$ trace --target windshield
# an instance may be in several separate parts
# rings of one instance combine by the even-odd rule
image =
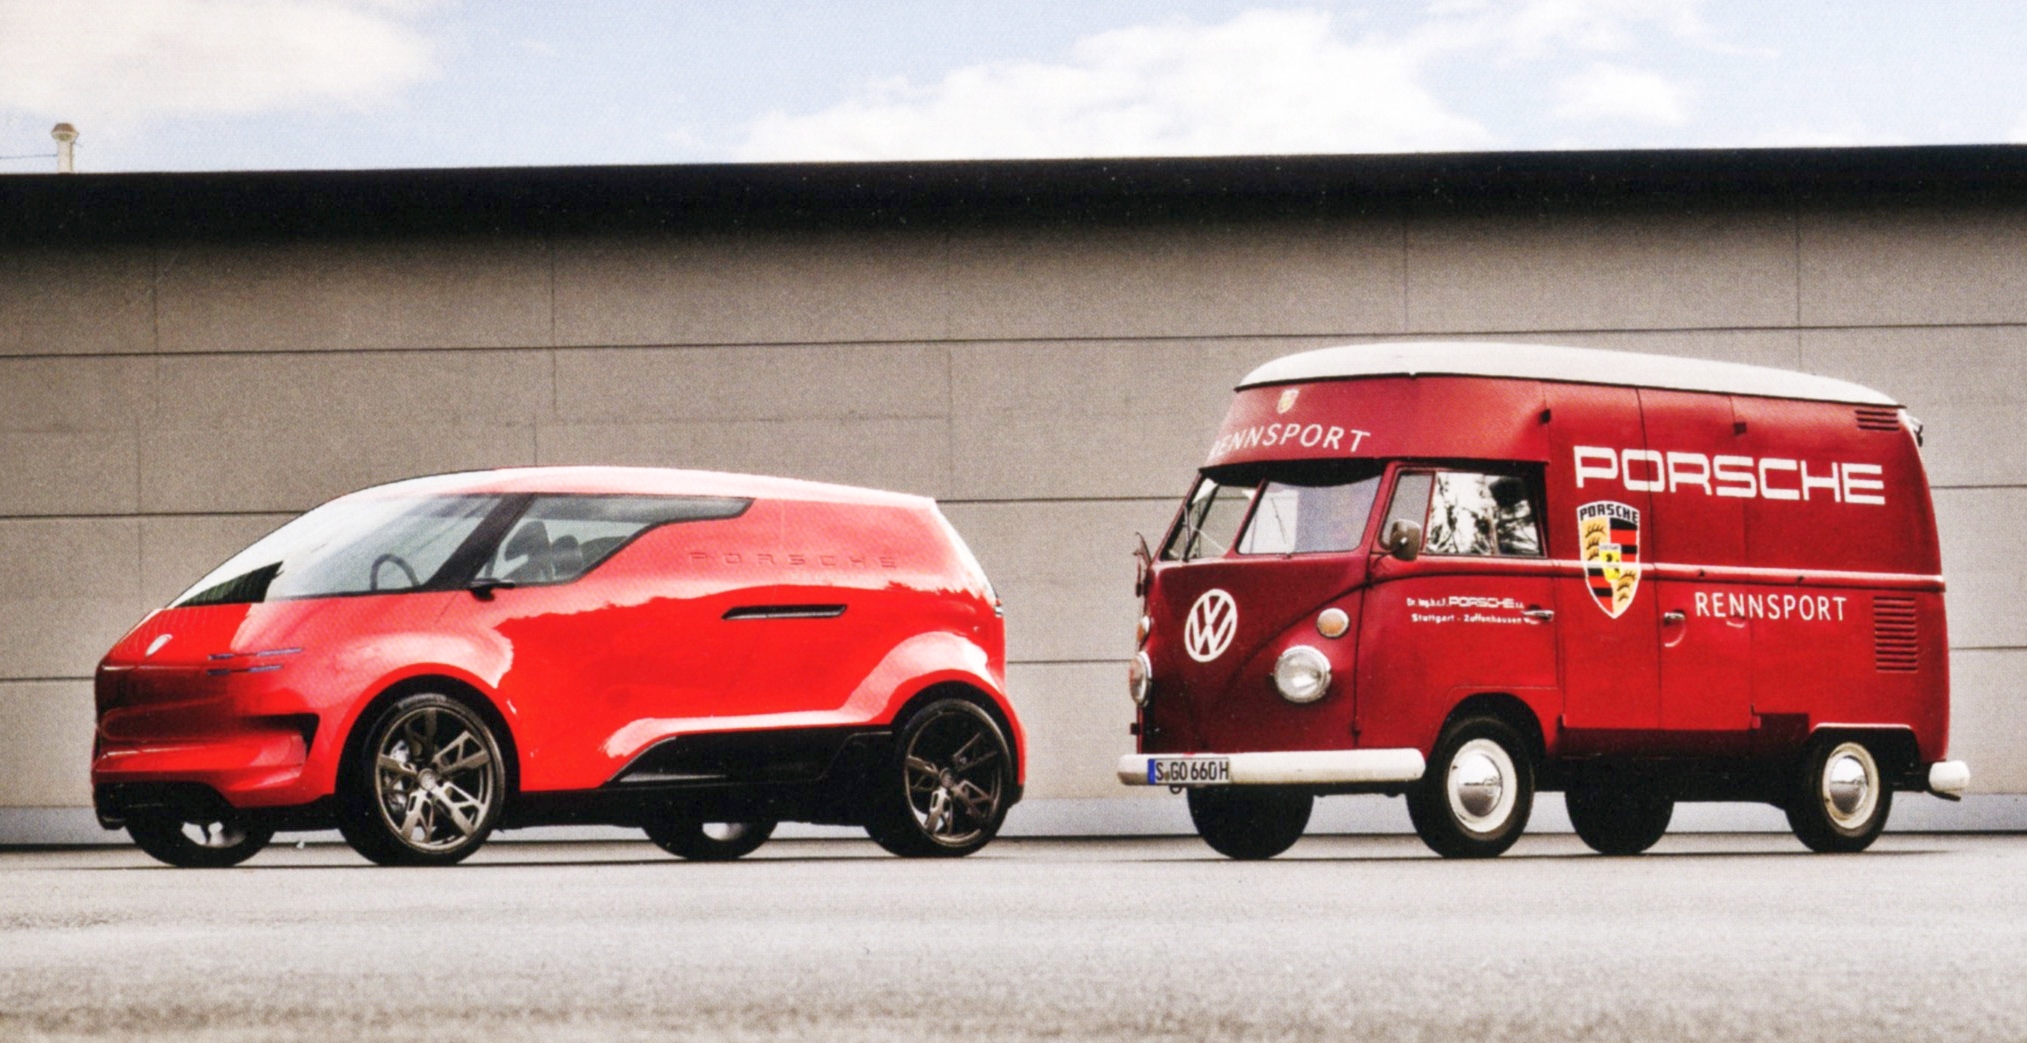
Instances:
[[[1191,561],[1235,552],[1240,555],[1276,555],[1354,551],[1362,539],[1376,499],[1380,479],[1378,464],[1363,464],[1357,467],[1279,466],[1273,474],[1250,474],[1221,480],[1207,476],[1200,479],[1162,551],[1162,561]]]
[[[427,586],[502,499],[496,495],[345,498],[323,505],[282,526],[215,569],[173,602],[174,606],[241,603],[350,594],[411,590]]]

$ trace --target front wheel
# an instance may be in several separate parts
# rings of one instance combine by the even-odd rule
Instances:
[[[1872,752],[1860,741],[1835,739],[1814,743],[1800,766],[1785,808],[1793,832],[1808,848],[1821,853],[1854,853],[1867,849],[1882,831],[1890,810],[1892,793]]]
[[[961,857],[977,851],[992,839],[1003,822],[1015,777],[1012,752],[997,723],[979,706],[961,699],[943,699],[916,710],[900,727],[891,754],[872,778],[866,828],[870,836],[887,851],[906,857]]]
[[[440,694],[422,693],[399,699],[374,718],[339,789],[339,826],[346,839],[361,855],[380,865],[447,865],[462,861],[482,845],[496,825],[505,801],[506,775],[498,741],[481,715],[468,705]]]
[[[690,818],[666,817],[650,822],[644,828],[649,839],[663,850],[689,861],[732,861],[751,853],[768,840],[777,824],[772,821],[738,822],[705,822]]]
[[[1449,725],[1439,740],[1423,779],[1407,793],[1408,810],[1418,836],[1435,852],[1447,858],[1493,858],[1511,847],[1521,834],[1532,811],[1533,771],[1527,745],[1513,728],[1495,717],[1470,717]]]
[[[1199,787],[1188,790],[1188,809],[1200,837],[1214,850],[1230,858],[1241,860],[1269,859],[1287,850],[1303,835],[1313,809],[1313,796],[1308,792],[1254,787]]]
[[[159,861],[180,868],[226,868],[242,863],[263,849],[272,840],[273,830],[220,819],[189,819],[173,814],[148,814],[129,818],[127,830],[138,847]]]
[[[1564,794],[1570,821],[1578,837],[1598,853],[1611,856],[1629,856],[1644,852],[1660,840],[1671,821],[1674,802],[1668,796],[1634,784],[1614,785],[1580,781]]]

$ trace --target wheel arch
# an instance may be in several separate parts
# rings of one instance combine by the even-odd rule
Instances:
[[[409,695],[427,692],[443,695],[464,704],[480,715],[495,732],[506,767],[506,797],[511,800],[520,790],[520,755],[511,724],[506,716],[485,692],[468,681],[445,674],[419,674],[403,678],[385,686],[354,715],[349,724],[340,753],[338,770],[341,783],[359,762],[367,728],[391,704]]]
[[[943,679],[928,683],[900,702],[890,720],[897,727],[925,705],[947,698],[954,698],[980,706],[1000,729],[1012,749],[1016,767],[1016,784],[1024,787],[1026,763],[1025,737],[1009,709],[1001,705],[1001,699],[977,685],[966,680]]]
[[[1796,753],[1798,760],[1820,745],[1849,740],[1862,742],[1878,762],[1883,777],[1897,790],[1926,790],[1928,781],[1923,771],[1918,738],[1911,727],[1896,725],[1859,725],[1839,723],[1821,723],[1811,729],[1808,739]]]
[[[1500,720],[1516,730],[1526,743],[1537,773],[1548,763],[1545,731],[1535,711],[1527,702],[1509,693],[1495,691],[1475,693],[1459,701],[1445,718],[1437,738],[1458,721],[1471,717],[1489,717]]]

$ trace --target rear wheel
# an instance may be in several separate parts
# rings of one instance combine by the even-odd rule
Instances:
[[[664,850],[687,860],[702,861],[731,861],[751,853],[769,839],[777,823],[771,821],[743,822],[707,822],[681,817],[667,817],[650,822],[644,828],[649,839]]]
[[[127,830],[136,844],[149,855],[168,865],[185,868],[224,868],[240,864],[262,850],[272,839],[273,830],[221,819],[191,820],[169,812],[129,817]]]
[[[505,800],[506,776],[499,745],[487,722],[470,706],[441,694],[420,693],[397,700],[374,719],[339,790],[340,830],[350,844],[369,860],[384,865],[447,865],[462,861],[482,845],[496,825]]]
[[[1565,800],[1571,824],[1579,838],[1601,855],[1628,856],[1641,853],[1653,846],[1664,834],[1672,818],[1674,800],[1648,786],[1635,783],[1580,782],[1565,792]]]
[[[1851,853],[1867,849],[1882,831],[1890,811],[1892,793],[1872,751],[1861,741],[1829,739],[1813,743],[1799,768],[1785,808],[1790,825],[1798,838],[1812,850],[1825,853]]]
[[[1202,839],[1214,850],[1232,859],[1259,860],[1271,858],[1287,850],[1303,835],[1313,809],[1313,796],[1308,792],[1262,787],[1201,787],[1188,789],[1188,805],[1191,819]]]
[[[1450,724],[1440,738],[1423,779],[1407,793],[1408,810],[1417,833],[1432,850],[1447,858],[1495,857],[1511,847],[1521,834],[1532,811],[1533,772],[1527,746],[1513,727],[1494,717],[1468,717]]]
[[[1016,775],[1011,750],[998,725],[984,710],[969,701],[951,698],[931,703],[914,712],[899,728],[890,757],[873,775],[866,825],[869,835],[887,851],[907,857],[961,857],[980,849],[993,838],[1003,821]]]

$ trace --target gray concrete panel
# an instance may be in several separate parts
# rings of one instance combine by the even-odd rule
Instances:
[[[145,613],[139,593],[139,523],[133,519],[72,519],[0,520],[0,559],[10,563],[0,574],[0,679],[88,677],[106,650]],[[9,790],[0,781],[0,802]]]
[[[81,245],[66,247],[9,247],[0,250],[0,355],[147,352],[155,346],[154,260],[152,248],[139,245],[105,246]]]
[[[300,511],[340,493],[397,478],[436,472],[531,464],[534,460],[534,423],[550,406],[553,384],[548,351],[207,356],[162,358],[156,407],[144,427],[142,505],[149,512]]]
[[[1942,485],[2027,484],[2027,455],[2016,448],[2027,444],[2027,326],[1960,328],[1932,327],[1885,329],[1802,331],[1805,369],[1873,386],[1900,400],[1925,424],[1923,456],[1932,483]]]
[[[1800,321],[1806,325],[1890,325],[1964,323],[2015,323],[2027,320],[2027,209],[2017,204],[1950,207],[1910,206],[1886,201],[1867,207],[1803,210],[1799,224],[1801,306]]]
[[[2020,793],[2027,790],[2027,760],[2019,755],[2027,739],[2027,699],[2023,699],[2021,678],[2027,677],[2027,649],[1985,650],[1957,649],[1950,656],[1952,701],[1949,755],[1970,765],[1973,794]]]
[[[1794,227],[1789,216],[1741,210],[1686,213],[1559,212],[1437,215],[1408,223],[1406,238],[1407,329],[1419,332],[1786,326],[1796,321]]]
[[[136,508],[139,487],[137,428],[154,371],[154,361],[139,357],[0,359],[0,460],[6,461],[6,481],[0,481],[0,515],[47,514],[96,514],[130,512]]]
[[[1951,647],[2027,647],[2027,604],[2021,596],[2027,584],[2027,488],[1959,489],[1936,490],[1934,497],[1943,555],[1944,574],[1948,585],[1947,601]]]
[[[0,681],[0,765],[5,765],[6,785],[0,788],[0,806],[17,807],[88,806],[91,802],[89,776],[94,729],[93,686],[87,681],[25,682]]]
[[[1180,489],[1173,500],[970,503],[945,503],[944,511],[978,557],[1005,603],[1009,660],[1017,662],[1100,660],[1124,664],[1133,654],[1133,631],[1139,604],[1132,594],[1134,531],[1145,533],[1151,545],[1158,543],[1180,500]]]
[[[942,418],[948,414],[950,398],[948,353],[942,345],[870,345],[561,350],[555,358],[555,414],[564,421],[624,422],[772,420],[790,418]]]
[[[947,422],[943,419],[819,417],[811,418],[643,423],[592,423],[542,424],[537,431],[537,463],[668,467],[766,474],[943,496],[952,485]]]
[[[565,345],[720,344],[939,339],[946,334],[945,245],[941,231],[910,228],[755,231],[565,237],[556,241],[556,336]]]
[[[1397,218],[1355,217],[1336,220],[1268,219],[1242,223],[1044,224],[957,229],[951,233],[948,285],[951,336],[965,338],[1175,337],[1387,333],[1403,330],[1401,225]]]
[[[951,346],[952,424],[956,495],[961,498],[1179,496],[1204,456],[1229,405],[1232,387],[1255,363],[1325,341],[1248,341],[1235,342],[972,344]]]
[[[143,606],[150,609],[164,605],[233,555],[292,519],[296,515],[285,514],[156,516],[140,518],[140,595]]]
[[[1125,680],[1125,663],[1017,664],[1008,666],[1008,689],[1025,730],[1029,745],[1027,796],[1037,799],[1128,798],[1136,796],[1116,780],[1115,769],[1118,757],[1133,752],[1134,740],[1127,731],[1134,715]]]
[[[160,252],[159,326],[161,351],[181,352],[497,347],[549,344],[551,336],[550,272],[547,250],[538,238],[502,237],[318,240],[276,243],[166,244]]]

